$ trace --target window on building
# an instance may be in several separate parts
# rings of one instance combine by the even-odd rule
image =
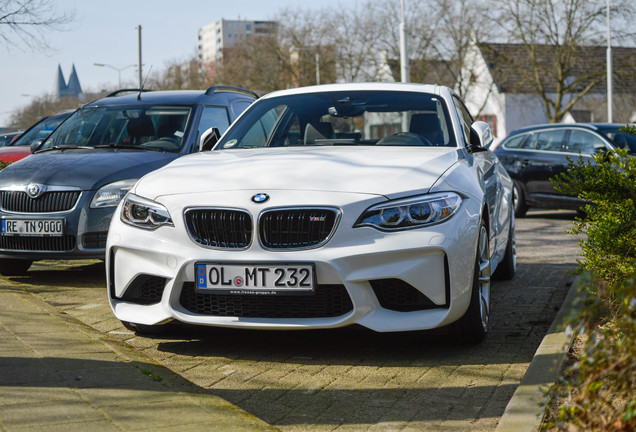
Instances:
[[[577,122],[592,122],[594,121],[593,114],[591,111],[585,110],[570,110],[570,114],[571,114],[573,119]]]

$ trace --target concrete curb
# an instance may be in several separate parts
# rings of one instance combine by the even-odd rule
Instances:
[[[494,432],[537,432],[540,428],[547,409],[549,399],[544,392],[556,381],[565,361],[567,353],[574,339],[574,333],[566,332],[567,324],[567,319],[573,311],[577,310],[577,299],[580,295],[579,288],[581,284],[580,277],[576,277],[570,288],[562,305],[536,352],[523,378],[508,404]]]

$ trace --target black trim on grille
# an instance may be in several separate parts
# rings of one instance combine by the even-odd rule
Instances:
[[[383,308],[400,312],[404,312],[444,308],[448,307],[444,305],[437,305],[422,293],[411,285],[401,279],[389,279],[371,280],[369,282],[380,304]]]
[[[241,249],[246,248],[250,245],[252,236],[252,220],[250,214],[245,211],[228,209],[187,209],[184,216],[187,228],[191,237],[195,242],[208,247]]]
[[[445,286],[445,301],[446,299],[444,306],[446,308],[450,308],[451,289],[450,286],[450,272],[448,260],[448,256],[444,254],[444,264]]]
[[[118,298],[115,294],[115,253],[113,247],[109,252],[110,257],[109,262],[110,268],[108,269],[109,283],[108,290],[109,288],[111,298],[115,299]]]
[[[341,316],[353,310],[353,305],[344,285],[317,285],[314,295],[277,295],[273,296],[253,295],[232,295],[196,292],[194,282],[184,282],[180,296],[180,303],[186,310],[199,315],[227,317],[264,318],[328,318]]]
[[[48,251],[58,252],[65,251],[72,251],[75,247],[75,236],[71,235],[66,235],[64,236],[55,237],[21,236],[0,236],[0,250],[23,251],[37,251],[41,252]]]
[[[104,249],[106,246],[107,232],[91,232],[85,233],[82,237],[82,246],[87,249]]]
[[[26,192],[18,191],[0,191],[0,205],[2,209],[9,212],[28,213],[45,213],[65,211],[71,210],[76,204],[81,192],[79,191],[56,191],[46,192],[39,197],[34,199],[29,197]]]
[[[136,277],[126,290],[122,298],[122,300],[143,305],[158,304],[161,300],[167,279],[162,277],[144,274]]]
[[[301,208],[297,209],[276,209],[263,212],[259,220],[259,234],[262,245],[266,248],[273,249],[296,249],[317,247],[325,243],[330,237],[335,227],[339,212],[333,209],[323,208]]]

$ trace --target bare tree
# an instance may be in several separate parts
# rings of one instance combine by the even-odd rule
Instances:
[[[313,10],[301,8],[287,8],[280,11],[276,18],[280,24],[278,39],[280,46],[281,59],[287,62],[288,81],[285,87],[295,87],[316,84],[316,67],[320,68],[321,83],[334,82],[336,78],[334,66],[335,48],[333,44],[333,40],[328,31],[330,16],[330,12],[326,9]],[[315,64],[316,54],[318,55],[319,64]]]
[[[433,46],[437,38],[441,13],[432,0],[414,0],[406,3],[405,14],[410,64],[409,82],[431,83],[431,76],[436,74],[439,66],[433,63],[435,53]],[[378,6],[382,12],[378,25],[375,31],[379,33],[379,49],[385,53],[386,60],[390,65],[394,79],[400,82],[401,78],[399,71],[400,45],[399,23],[401,22],[401,9],[399,0],[383,0]]]
[[[498,59],[504,67],[508,67],[536,94],[541,98],[548,119],[552,122],[559,122],[572,107],[606,79],[603,52],[593,51],[593,46],[600,44],[604,35],[605,11],[604,5],[599,2],[590,0],[511,0],[502,10],[507,19],[499,22],[508,22],[510,39],[522,48],[518,55]],[[612,13],[617,17],[633,16],[635,6],[632,1],[626,0],[614,3]]]
[[[44,49],[49,47],[46,38],[45,32],[52,30],[61,30],[74,19],[74,12],[58,12],[53,0],[0,0],[0,41],[8,48],[21,44],[32,49]]]
[[[437,38],[431,46],[436,58],[443,61],[441,63],[444,76],[453,76],[457,78],[454,87],[456,91],[462,98],[466,97],[470,87],[470,74],[460,74],[460,71],[464,70],[467,65],[467,58],[477,42],[499,37],[496,33],[499,27],[493,25],[492,2],[481,0],[434,0],[436,8],[439,12]]]
[[[50,95],[45,94],[42,96],[33,98],[29,104],[20,108],[13,112],[10,118],[9,125],[16,130],[21,130],[26,129],[44,117],[54,114],[62,110],[69,109],[77,109],[86,102],[80,101],[77,97],[71,96],[67,96],[57,99],[51,97]],[[94,100],[106,96],[108,90],[95,93],[89,92],[85,94],[87,100]]]
[[[381,18],[386,11],[379,7],[377,2],[368,0],[354,7],[333,9],[328,13],[323,25],[325,33],[330,35],[330,44],[333,48],[339,77],[346,82],[369,81],[377,79],[381,58],[378,54],[383,28]]]
[[[212,84],[232,85],[247,88],[262,94],[283,88],[287,88],[290,80],[289,75],[289,52],[281,46],[280,42],[275,34],[243,39],[231,48],[224,50],[222,64],[212,65],[209,71],[210,80]]]
[[[155,90],[180,89],[187,90],[202,89],[208,86],[205,75],[201,69],[195,55],[185,61],[173,60],[166,62],[164,69],[151,75],[145,87]]]

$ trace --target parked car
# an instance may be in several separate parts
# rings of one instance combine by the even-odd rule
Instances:
[[[43,118],[24,132],[16,139],[0,149],[0,162],[15,162],[31,154],[31,145],[35,142],[42,142],[65,120],[75,111],[73,110],[64,110],[54,114]]]
[[[592,154],[611,151],[617,148],[626,148],[631,154],[636,154],[636,137],[620,131],[621,124],[599,124],[578,123],[574,124],[550,124],[527,127],[511,132],[494,151],[514,181],[515,216],[522,217],[530,207],[554,209],[564,209],[579,210],[585,203],[577,197],[565,195],[555,189],[551,180],[557,175],[566,171],[570,163],[580,157],[584,158],[587,162],[593,162]]]
[[[257,97],[248,90],[218,86],[200,91],[115,92],[109,96],[88,104],[75,112],[26,158],[0,171],[0,274],[18,274],[26,272],[34,260],[95,258],[103,259],[107,232],[111,217],[121,198],[141,176],[183,155],[198,151],[198,139],[203,131],[213,126],[222,131]]]
[[[21,132],[7,132],[9,133],[4,133],[0,134],[0,147],[3,147],[9,145],[20,136]]]
[[[259,99],[225,133],[212,151],[184,157],[140,179],[125,197],[112,220],[107,243],[108,298],[115,315],[129,328],[142,332],[162,329],[157,326],[172,320],[198,325],[261,329],[296,329],[329,328],[358,324],[380,332],[429,329],[454,323],[461,340],[479,343],[487,333],[490,310],[490,280],[493,270],[508,278],[515,273],[514,218],[512,207],[512,182],[492,152],[483,147],[492,139],[487,123],[474,122],[461,100],[448,88],[421,84],[376,83],[327,85],[276,92]]]

